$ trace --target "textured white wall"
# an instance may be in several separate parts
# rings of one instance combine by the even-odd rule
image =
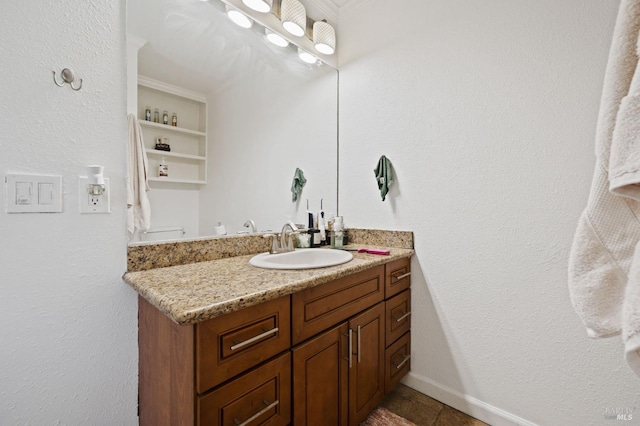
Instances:
[[[597,341],[588,339],[570,304],[566,281],[567,257],[578,217],[586,203],[594,161],[594,135],[603,75],[619,1],[609,0],[493,0],[472,2],[456,0],[372,0],[364,7],[340,16],[340,209],[351,226],[414,230],[415,234],[412,334],[413,349],[411,385],[496,424],[525,420],[544,425],[589,425],[606,423],[602,412],[608,407],[640,407],[640,381],[623,362],[620,339]],[[381,154],[387,155],[395,166],[397,182],[387,201],[381,203],[372,170]]]
[[[264,72],[230,86],[209,96],[208,149],[208,184],[202,187],[200,199],[200,231],[202,235],[211,235],[214,227],[219,222],[224,223],[229,233],[247,229],[242,226],[246,219],[254,219],[258,230],[272,229],[279,232],[286,220],[293,220],[297,223],[305,223],[306,199],[310,201],[310,207],[316,214],[319,210],[321,198],[326,214],[336,211],[337,73],[331,69],[324,69],[297,76],[292,73]],[[307,180],[299,201],[293,204],[290,189],[296,167],[302,169]]]
[[[62,0],[54,2],[32,2],[27,6],[18,2],[3,2],[0,30],[0,118],[0,176],[12,172],[59,174],[63,176],[64,213],[6,215],[4,183],[0,184],[0,335],[0,424],[7,425],[136,425],[137,365],[137,332],[136,295],[120,278],[126,269],[125,156],[126,121],[124,1],[99,1]],[[84,166],[96,163],[105,165],[105,175],[111,179],[112,214],[107,215],[79,215],[77,175],[85,174]],[[70,66],[85,82],[80,92],[54,86],[51,71]]]

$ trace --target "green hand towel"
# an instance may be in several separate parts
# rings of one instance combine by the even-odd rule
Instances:
[[[296,202],[298,200],[303,188],[307,181],[304,175],[302,170],[297,167],[294,174],[293,181],[291,186],[292,198],[292,202]]]
[[[383,201],[384,201],[389,189],[393,183],[393,175],[391,163],[383,154],[380,158],[376,168],[374,170],[375,175],[379,190]]]

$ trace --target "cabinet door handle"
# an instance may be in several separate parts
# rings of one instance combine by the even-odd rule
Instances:
[[[352,366],[352,355],[353,347],[352,340],[353,330],[351,329],[349,329],[348,340],[348,350],[349,354],[348,356],[349,368],[353,367]]]
[[[397,280],[401,280],[405,278],[410,276],[411,274],[411,272],[407,272],[407,273],[400,275],[393,275],[393,277]]]
[[[398,369],[402,368],[403,365],[410,360],[411,356],[410,353],[409,355],[405,355],[404,359],[398,364],[394,363],[393,363],[397,370]]]
[[[361,327],[362,326],[358,325],[357,330],[357,360],[359,364],[361,361]]]
[[[400,322],[406,318],[411,315],[411,311],[408,312],[401,316],[396,318],[394,316],[394,320],[397,322]]]
[[[235,425],[240,426],[245,426],[247,425],[268,411],[275,407],[279,404],[279,400],[277,400],[269,405],[269,401],[263,400],[263,403],[267,406],[261,410],[243,422],[242,422],[236,418],[233,419]]]
[[[230,347],[230,350],[233,351],[241,348],[261,339],[270,335],[276,333],[280,330],[276,327],[274,328],[244,341],[236,344]]]

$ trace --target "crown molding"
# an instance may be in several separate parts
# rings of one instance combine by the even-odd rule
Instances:
[[[361,8],[375,0],[343,0],[343,5],[339,7],[339,16],[344,16],[351,15],[359,11]],[[334,4],[335,4],[335,0],[331,0]]]
[[[312,16],[312,19],[317,20],[328,19],[326,20],[335,25],[339,24],[338,23],[339,13],[339,8],[333,0],[302,0],[303,3],[313,10],[319,12],[325,16]]]

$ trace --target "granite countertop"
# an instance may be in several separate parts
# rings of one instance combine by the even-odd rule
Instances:
[[[389,256],[353,252],[353,260],[344,264],[331,267],[302,270],[274,270],[257,268],[249,264],[249,259],[254,255],[245,255],[215,260],[127,273],[123,276],[124,281],[132,287],[144,298],[179,325],[190,325],[286,295],[401,258],[409,257],[414,254],[414,249],[390,248]]]

